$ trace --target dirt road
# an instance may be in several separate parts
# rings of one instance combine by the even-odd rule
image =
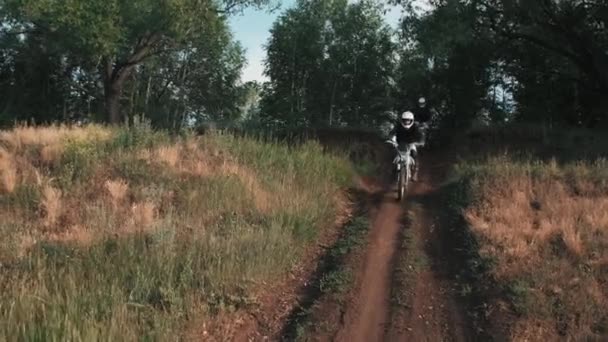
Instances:
[[[357,292],[347,306],[342,325],[335,336],[335,341],[463,341],[470,340],[469,329],[463,305],[458,302],[453,282],[450,278],[446,261],[449,257],[450,241],[445,241],[446,237],[436,217],[439,209],[434,195],[442,176],[442,168],[432,157],[423,161],[420,181],[414,184],[405,203],[396,203],[394,193],[388,186],[372,221],[372,229],[365,261],[358,277],[360,281]],[[399,253],[406,253],[410,256],[418,255],[428,260],[428,267],[412,272],[412,284],[410,289],[394,289],[394,273]],[[409,307],[396,310],[390,298],[395,291],[410,291],[411,302]],[[401,229],[412,229],[411,234],[419,243],[408,246],[417,250],[403,250]],[[409,226],[402,225],[408,206],[416,205],[416,216]]]
[[[379,341],[383,340],[385,330],[390,320],[390,291],[392,279],[392,261],[397,247],[402,210],[399,204],[389,198],[385,198],[374,219],[369,248],[366,258],[359,293],[351,303],[345,316],[345,323],[338,333],[336,340],[341,341]]]

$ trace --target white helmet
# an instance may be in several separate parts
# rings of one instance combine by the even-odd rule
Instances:
[[[402,113],[400,118],[400,122],[403,127],[407,129],[411,128],[414,124],[414,115],[412,112],[408,111]]]
[[[419,98],[418,102],[419,106],[424,107],[426,104],[426,99],[424,97],[420,97],[422,98]]]

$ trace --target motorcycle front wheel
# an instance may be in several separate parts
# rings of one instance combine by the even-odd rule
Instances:
[[[398,178],[398,187],[397,191],[398,191],[397,197],[399,201],[402,201],[405,197],[409,181],[408,176],[407,168],[403,168],[399,171]]]

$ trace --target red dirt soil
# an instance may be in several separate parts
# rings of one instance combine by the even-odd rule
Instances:
[[[410,227],[402,227],[401,219],[404,214],[404,206],[414,198],[423,198],[435,191],[445,168],[428,157],[423,164],[420,181],[415,183],[403,205],[395,201],[395,193],[392,189],[386,192],[373,219],[366,259],[358,277],[360,283],[347,306],[343,321],[335,337],[334,341],[462,341],[471,340],[464,310],[457,301],[455,292],[441,259],[449,256],[442,254],[441,250],[450,241],[442,241],[433,215],[439,210],[433,201],[424,201],[420,214],[416,217],[418,221]],[[392,315],[391,290],[396,257],[399,252],[400,229],[415,229],[414,233],[422,243],[417,248],[423,249],[415,253],[424,253],[434,266],[415,275],[412,298],[412,307],[398,315]]]
[[[362,273],[361,284],[358,292],[351,302],[345,316],[343,325],[336,336],[336,341],[381,341],[390,318],[390,291],[392,279],[392,260],[397,246],[400,226],[399,222],[402,211],[400,205],[391,199],[385,199],[374,220],[369,243],[369,247]]]

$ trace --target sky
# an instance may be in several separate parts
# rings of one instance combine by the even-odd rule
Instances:
[[[265,10],[246,9],[243,13],[230,18],[230,24],[236,39],[241,42],[242,46],[246,49],[247,65],[243,70],[242,77],[242,82],[254,81],[258,81],[262,82],[268,80],[263,74],[264,67],[263,62],[266,55],[263,45],[267,42],[270,35],[270,29],[274,22],[283,11],[295,5],[296,0],[283,0],[281,3],[281,8],[271,13]],[[386,14],[386,20],[391,26],[396,27],[400,16],[399,9],[394,9]]]

